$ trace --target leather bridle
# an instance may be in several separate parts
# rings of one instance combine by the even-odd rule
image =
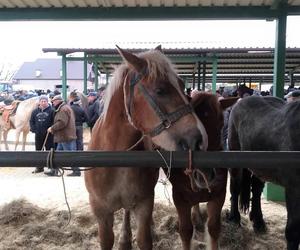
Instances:
[[[183,105],[174,111],[169,113],[163,112],[159,106],[156,102],[153,96],[151,96],[145,87],[141,84],[141,80],[146,77],[146,73],[142,74],[134,74],[134,77],[130,80],[129,87],[129,97],[126,105],[127,105],[128,114],[131,118],[132,113],[133,103],[133,96],[134,88],[136,85],[145,98],[148,103],[152,108],[160,120],[160,124],[155,127],[151,130],[145,133],[151,137],[157,136],[163,131],[169,128],[177,121],[184,116],[193,112],[193,109],[190,104]]]

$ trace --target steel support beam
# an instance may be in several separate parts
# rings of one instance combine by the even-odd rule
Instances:
[[[287,19],[286,6],[282,5],[280,9],[281,13],[279,17],[277,18],[276,23],[276,39],[275,43],[274,60],[274,76],[273,91],[273,95],[280,98],[283,98],[284,94],[284,88],[285,80],[284,82],[285,74],[285,65],[286,43],[286,25]]]
[[[63,54],[62,57],[62,96],[65,101],[67,100],[67,65],[66,54]]]
[[[163,157],[166,162],[172,162],[172,168],[186,168],[188,165],[189,153],[186,151],[177,151],[173,152],[165,151],[161,151],[162,157],[155,151],[83,151],[79,152],[69,151],[58,151],[53,154],[52,158],[54,167],[67,167],[75,165],[79,167],[166,167]],[[242,152],[238,151],[216,152],[212,151],[208,152],[194,151],[192,157],[192,161],[193,167],[200,168],[282,168],[283,165],[286,168],[300,168],[300,151],[280,152],[261,151],[257,152]],[[48,151],[2,151],[0,154],[0,167],[27,167],[46,166],[50,155]]]
[[[280,11],[279,9],[271,9],[270,6],[244,6],[235,7],[231,6],[223,7],[197,7],[191,6],[193,7],[87,7],[43,8],[0,8],[0,21],[7,21],[38,20],[103,20],[111,21],[118,20],[184,20],[207,19],[254,19],[277,18]],[[300,8],[295,6],[291,6],[286,10],[290,13],[296,15],[300,13]]]
[[[215,94],[216,94],[216,90],[217,78],[217,69],[218,71],[217,66],[218,68],[217,63],[217,58],[214,58],[213,62],[212,75],[213,73],[212,78],[212,93]]]
[[[84,69],[83,70],[84,80],[83,93],[86,94],[87,94],[87,56],[85,52],[84,54],[84,58],[83,63],[84,61],[83,65]]]
[[[94,90],[96,91],[98,90],[99,82],[99,76],[98,65],[97,61],[93,61],[94,71],[95,78],[94,81]]]

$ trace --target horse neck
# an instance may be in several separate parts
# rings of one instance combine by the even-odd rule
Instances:
[[[114,95],[111,99],[107,111],[108,113],[99,125],[99,131],[95,133],[100,136],[100,148],[107,150],[125,150],[129,148],[135,144],[142,137],[141,133],[132,126],[128,120],[124,104],[124,99],[122,85],[120,88],[112,95]]]
[[[18,105],[15,117],[13,123],[16,127],[22,127],[28,125],[27,123],[29,122],[32,111],[37,107],[37,99],[35,98],[33,99],[28,99],[28,104],[26,100],[22,102]]]

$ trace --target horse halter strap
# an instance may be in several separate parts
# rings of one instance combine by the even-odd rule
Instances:
[[[175,111],[170,113],[166,113],[162,111],[153,98],[142,84],[140,84],[140,80],[145,76],[142,74],[138,74],[138,76],[137,76],[130,81],[130,95],[128,103],[128,111],[130,116],[131,116],[132,104],[132,100],[133,92],[135,85],[138,85],[139,90],[142,92],[145,98],[160,119],[161,123],[154,128],[149,132],[147,134],[151,137],[157,136],[159,134],[164,130],[170,128],[172,125],[174,123],[182,117],[190,113],[192,113],[193,110],[190,104],[187,104],[180,107]]]

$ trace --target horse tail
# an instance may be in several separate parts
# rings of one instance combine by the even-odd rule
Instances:
[[[239,202],[240,208],[244,213],[247,213],[249,210],[250,204],[250,200],[251,182],[251,172],[247,169],[243,169],[242,174],[242,176],[241,189]]]

